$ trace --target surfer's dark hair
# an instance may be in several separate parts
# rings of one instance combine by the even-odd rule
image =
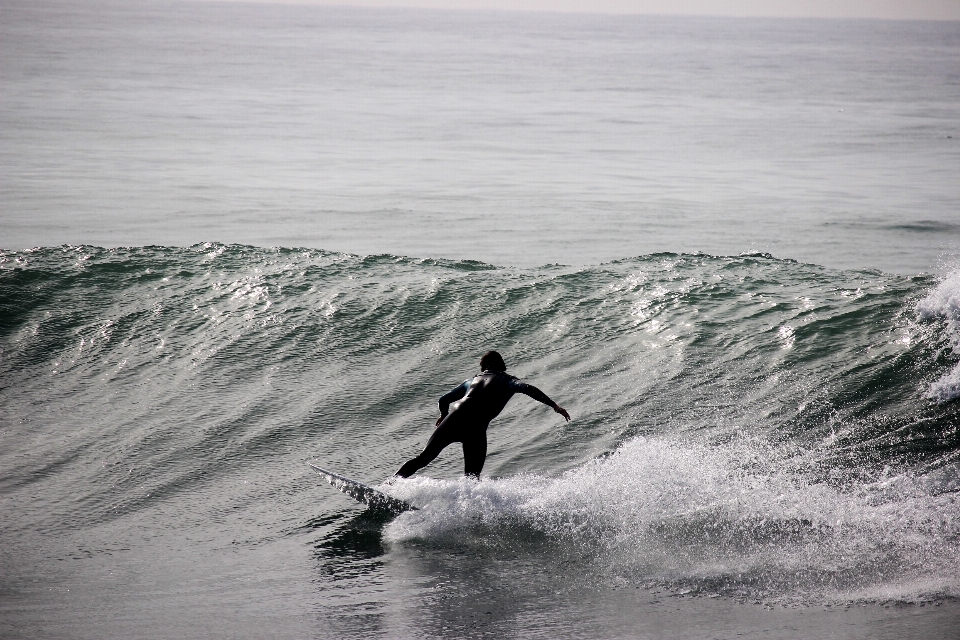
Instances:
[[[506,370],[506,366],[502,357],[497,351],[492,350],[487,352],[481,357],[480,364],[481,371],[488,371],[486,370],[505,372]]]

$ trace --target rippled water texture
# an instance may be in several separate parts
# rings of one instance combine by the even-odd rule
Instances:
[[[960,467],[956,392],[958,275],[901,277],[874,271],[838,271],[768,256],[649,255],[590,267],[499,268],[487,264],[239,246],[199,245],[187,249],[66,247],[4,253],[0,262],[0,407],[4,416],[0,451],[5,629],[14,635],[204,635],[445,635],[554,636],[572,628],[615,636],[641,603],[647,625],[675,605],[716,632],[738,606],[741,622],[773,605],[785,616],[824,605],[855,606],[845,619],[868,630],[885,602],[947,604],[920,618],[942,632],[960,590]],[[567,425],[539,404],[517,397],[489,429],[490,451],[482,482],[461,479],[461,454],[454,446],[418,476],[383,488],[423,508],[390,520],[366,513],[310,473],[309,460],[375,484],[420,450],[431,430],[437,397],[475,370],[478,355],[491,346],[502,351],[512,372],[538,385],[567,407],[575,419]]]

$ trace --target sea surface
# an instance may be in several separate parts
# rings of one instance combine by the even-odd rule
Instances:
[[[218,3],[0,2],[0,638],[955,638],[960,624],[960,82],[960,24],[407,11]],[[476,372],[480,354],[493,347],[504,355],[510,372],[542,389],[571,412],[571,423],[521,395],[492,423],[482,481],[465,479],[456,445],[408,481],[383,482],[430,437],[440,396]],[[368,511],[312,474],[308,461],[376,486],[421,508],[395,517]]]
[[[902,274],[941,271],[960,249],[960,22],[741,19],[400,10],[139,0],[0,0],[0,246],[10,249],[83,243],[98,246],[186,246],[209,241],[259,246],[308,247],[353,253],[477,260],[502,266],[585,265],[665,251],[733,255],[750,250],[838,268],[877,268]]]

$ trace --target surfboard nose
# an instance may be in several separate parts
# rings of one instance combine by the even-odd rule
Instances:
[[[321,468],[311,463],[307,463],[314,471],[330,484],[343,493],[366,505],[370,509],[398,514],[410,510],[417,510],[417,507],[406,502],[390,496],[367,485]]]

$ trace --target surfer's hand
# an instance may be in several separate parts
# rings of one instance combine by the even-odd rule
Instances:
[[[556,404],[554,407],[555,412],[563,416],[565,420],[569,422],[571,418],[566,410],[562,407]]]

